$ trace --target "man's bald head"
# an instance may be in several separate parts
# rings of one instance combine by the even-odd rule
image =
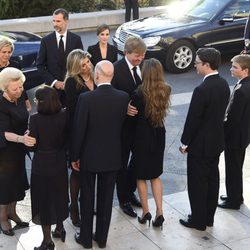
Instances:
[[[114,68],[112,63],[110,61],[106,60],[103,60],[96,64],[95,69],[95,78],[96,84],[105,83],[110,83],[113,77],[114,72]]]

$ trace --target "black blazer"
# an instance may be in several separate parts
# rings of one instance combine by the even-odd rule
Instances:
[[[102,85],[93,91],[84,93],[79,96],[75,114],[73,138],[72,161],[80,160],[80,168],[84,171],[95,172],[95,173],[99,172],[116,171],[121,167],[121,128],[126,115],[129,98],[127,93],[115,89],[110,85]]]
[[[99,44],[99,42],[96,44],[88,47],[88,51],[91,55],[92,57],[90,58],[91,62],[93,65],[94,66],[99,62],[103,60],[108,60],[113,63],[117,61],[118,56],[118,52],[117,48],[112,45],[108,44],[107,53],[106,58],[102,58],[100,49]]]
[[[55,80],[63,81],[66,73],[66,60],[68,55],[72,50],[77,49],[83,49],[83,47],[80,36],[77,35],[67,30],[67,35],[65,55],[65,59],[63,65],[59,58],[58,47],[56,38],[56,34],[57,33],[53,32],[42,38],[40,48],[37,59],[37,67],[39,72],[44,79],[45,83],[49,85]]]
[[[246,77],[240,81],[241,87],[235,91],[232,105],[231,105],[224,128],[225,128],[225,138],[226,146],[235,149],[245,149],[248,145],[250,141],[250,77]]]
[[[128,93],[130,97],[135,89],[137,88],[137,86],[131,73],[129,67],[124,56],[124,58],[123,58],[115,63],[114,64],[114,74],[111,84],[117,89],[122,90]]]
[[[188,146],[188,153],[195,156],[202,157],[216,157],[224,150],[224,130],[223,128],[225,111],[226,109],[230,94],[230,90],[227,82],[217,74],[216,75],[208,76],[203,83],[194,89],[185,124],[183,133],[181,139],[182,143]]]

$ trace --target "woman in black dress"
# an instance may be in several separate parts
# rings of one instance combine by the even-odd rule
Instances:
[[[88,47],[88,51],[91,55],[91,57],[90,59],[94,67],[99,61],[103,60],[107,60],[113,63],[116,61],[117,61],[118,53],[117,49],[115,46],[111,45],[108,43],[110,35],[110,29],[108,25],[104,24],[101,24],[97,29],[97,35],[99,40],[97,44],[93,45]]]
[[[69,155],[71,150],[71,135],[73,131],[73,125],[75,110],[79,95],[85,92],[94,90],[96,87],[94,83],[93,66],[90,61],[90,54],[80,49],[75,49],[68,55],[67,60],[67,72],[65,80],[65,85],[64,89],[66,96],[66,107],[69,112],[70,119],[69,148]],[[70,214],[72,222],[74,226],[80,227],[80,220],[78,204],[78,198],[80,190],[80,177],[78,172],[73,169],[70,176],[70,201],[71,199],[70,208]]]
[[[9,67],[13,67],[21,70],[21,65],[17,62],[11,59],[14,49],[14,44],[9,40],[5,38],[1,38],[3,39],[0,39],[0,73],[4,68]],[[27,95],[25,91],[22,93],[25,95],[25,99],[26,107],[29,112],[31,111],[31,105]]]
[[[66,153],[67,122],[68,118],[66,110],[62,109],[56,90],[48,86],[45,86],[38,89],[35,93],[35,101],[37,104],[37,113],[30,116],[29,129],[30,135],[36,138],[36,144],[29,150],[34,151],[34,156],[32,161],[31,182],[31,194],[32,216],[32,220],[34,223],[42,226],[43,235],[44,239],[40,247],[33,248],[36,250],[54,249],[54,244],[51,238],[51,225],[56,223],[56,228],[52,233],[53,236],[59,238],[64,242],[65,240],[66,233],[63,226],[63,222],[68,216],[68,189]]]
[[[164,119],[169,108],[170,102],[170,97],[171,89],[169,85],[165,83],[163,69],[161,63],[157,60],[152,58],[144,61],[142,71],[142,79],[143,83],[138,88],[133,95],[131,104],[137,108],[138,112],[136,124],[135,135],[133,149],[135,168],[137,179],[137,186],[142,206],[143,212],[142,216],[138,217],[138,221],[143,224],[149,221],[149,225],[152,217],[148,209],[147,192],[147,185],[146,180],[150,180],[152,192],[153,194],[156,206],[156,214],[153,226],[162,226],[164,220],[162,208],[162,184],[160,179],[163,169],[163,160],[165,145],[165,134]]]
[[[29,114],[28,113],[25,104],[25,99],[23,93],[23,84],[25,80],[25,77],[21,71],[13,67],[9,67],[2,70],[0,74],[0,91],[1,89],[0,98],[0,231],[7,235],[11,236],[15,235],[8,220],[9,219],[14,220],[19,227],[26,227],[30,224],[23,222],[16,213],[16,202],[24,199],[25,191],[29,188],[25,166],[25,157],[26,151],[24,145],[29,146],[33,146],[36,139],[24,134],[27,128]]]

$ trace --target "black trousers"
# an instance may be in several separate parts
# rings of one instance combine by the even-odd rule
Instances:
[[[138,0],[125,0],[125,10],[126,8],[125,17],[125,22],[126,22],[130,21],[131,17],[131,9],[133,9],[133,20],[138,19],[139,17],[139,7]]]
[[[133,132],[129,126],[124,128],[123,127],[122,136],[122,168],[118,171],[117,176],[116,185],[118,201],[122,204],[130,201],[132,196],[136,189],[136,177],[135,170],[133,162],[133,157],[131,154],[132,149],[133,137],[134,137]]]
[[[243,175],[242,171],[245,157],[245,149],[232,149],[228,147],[226,147],[224,152],[225,158],[226,183],[226,190],[229,202],[234,204],[236,205],[240,205],[243,200]]]
[[[219,156],[211,158],[202,158],[192,156],[188,154],[187,159],[187,166],[188,188],[188,192],[191,209],[192,221],[195,226],[202,227],[206,226],[209,223],[214,223],[214,215],[217,207],[219,190],[219,171],[218,166],[219,160]]]
[[[88,246],[92,246],[93,222],[94,209],[95,193],[95,181],[97,178],[97,205],[96,228],[96,238],[98,243],[105,244],[107,240],[108,232],[109,229],[112,211],[113,196],[116,178],[117,171],[106,172],[100,173],[95,173],[82,171],[80,175],[81,187],[81,200],[80,198],[81,217],[80,238],[84,245]]]

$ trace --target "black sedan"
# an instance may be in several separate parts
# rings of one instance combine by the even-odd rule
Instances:
[[[214,47],[221,51],[222,54],[233,53],[239,53],[244,47],[244,29],[250,10],[250,0],[179,0],[172,5],[168,6],[166,13],[125,23],[118,28],[113,38],[113,43],[118,49],[123,54],[124,44],[128,36],[140,36],[145,42],[147,46],[146,58],[153,57],[158,58],[163,64],[168,71],[176,73],[181,73],[190,69],[193,65],[196,50],[201,47]]]
[[[12,59],[19,62],[24,73],[26,77],[26,81],[24,85],[24,86],[26,90],[34,87],[43,83],[42,79],[39,75],[36,66],[36,60],[40,45],[41,37],[35,34],[26,32],[15,32],[8,31],[4,32],[0,32],[0,38],[5,38],[9,39],[13,42],[14,46],[14,51],[12,57]]]

